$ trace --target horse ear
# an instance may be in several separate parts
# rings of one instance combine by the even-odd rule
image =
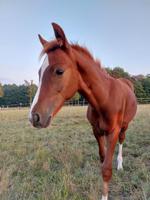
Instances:
[[[60,44],[60,46],[62,46],[66,48],[70,47],[69,46],[69,44],[66,38],[65,34],[63,30],[58,24],[54,23],[52,23],[52,26],[54,30],[55,36],[57,40]]]
[[[47,41],[46,41],[39,33],[38,35],[39,39],[43,47],[44,46],[49,42]]]

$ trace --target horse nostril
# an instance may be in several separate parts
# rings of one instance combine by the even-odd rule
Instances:
[[[35,113],[34,115],[33,113],[33,120],[36,124],[37,123],[40,121],[40,117],[39,114]]]

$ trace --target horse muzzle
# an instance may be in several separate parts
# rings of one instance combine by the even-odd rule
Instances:
[[[43,117],[38,113],[32,113],[30,118],[29,119],[32,125],[37,128],[45,128],[50,124],[52,116],[51,115],[47,117]]]

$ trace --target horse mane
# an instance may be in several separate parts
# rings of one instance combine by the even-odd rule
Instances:
[[[41,53],[40,52],[40,57],[41,57],[46,53],[50,51],[53,51],[59,48],[61,49],[62,48],[56,39],[54,40],[53,40],[47,43],[44,47]],[[72,43],[71,46],[72,48],[81,53],[84,54],[94,61],[94,59],[92,55],[86,47],[83,47],[76,43],[77,44]]]
[[[95,62],[95,63],[99,68],[101,72],[105,75],[109,77],[111,77],[108,73],[104,67],[102,67],[102,65],[99,59],[95,59],[89,50],[85,47],[81,46],[78,44],[71,44],[71,47],[81,53],[85,55],[93,61]]]
[[[72,43],[71,46],[72,48],[81,53],[86,55],[87,56],[91,59],[94,60],[93,56],[92,55],[89,50],[85,47],[81,46],[80,45],[76,43],[77,44]]]
[[[95,63],[99,68],[104,75],[111,77],[105,69],[105,68],[102,67],[100,60],[94,58],[90,51],[85,47],[78,45],[80,44],[75,43],[71,43],[71,47],[82,54],[85,55],[94,62],[95,62]],[[50,51],[53,51],[57,49],[62,49],[62,48],[57,40],[55,40],[57,39],[53,40],[47,43],[44,47],[41,53],[40,54],[40,60],[44,54]]]

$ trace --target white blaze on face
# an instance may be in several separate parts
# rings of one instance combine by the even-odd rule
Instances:
[[[40,93],[42,83],[43,77],[43,75],[45,71],[49,65],[48,56],[46,56],[41,67],[41,72],[40,76],[39,85],[35,96],[30,109],[29,117],[31,120],[32,116],[32,110],[38,101]]]

